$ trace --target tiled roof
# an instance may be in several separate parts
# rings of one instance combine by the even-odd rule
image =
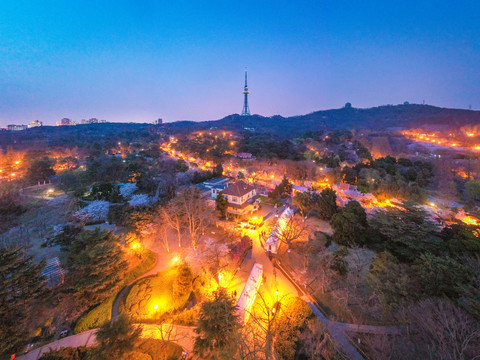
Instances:
[[[248,184],[241,180],[240,180],[231,185],[221,192],[225,195],[229,195],[239,197],[243,196],[255,189],[253,186]]]

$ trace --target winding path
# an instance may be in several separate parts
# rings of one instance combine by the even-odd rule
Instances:
[[[154,324],[135,324],[142,328],[141,338],[159,339],[172,342],[177,344],[190,353],[192,351],[196,335],[194,331],[194,327],[190,327],[170,324],[164,324],[160,325]],[[98,329],[93,329],[57,340],[41,347],[35,349],[26,354],[17,357],[16,359],[23,360],[37,360],[44,354],[52,350],[56,350],[65,347],[93,346],[97,343],[95,334]]]

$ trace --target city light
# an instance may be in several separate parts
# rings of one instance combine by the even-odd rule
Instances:
[[[159,306],[160,305],[156,304],[153,306],[154,310],[157,310]]]

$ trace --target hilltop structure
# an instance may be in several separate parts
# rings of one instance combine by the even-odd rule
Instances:
[[[241,115],[242,116],[251,116],[248,103],[248,94],[249,94],[247,82],[247,69],[245,69],[245,82],[243,94],[244,94],[244,102],[243,109]]]

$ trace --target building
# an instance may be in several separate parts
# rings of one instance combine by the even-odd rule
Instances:
[[[231,214],[238,215],[242,216],[255,211],[258,210],[258,204],[254,201],[258,198],[255,187],[241,180],[232,184],[222,191],[223,195],[227,197],[228,203],[229,203],[227,212]]]
[[[236,153],[235,152],[234,157],[242,159],[247,160],[255,159],[255,155],[254,157],[251,153]]]
[[[48,260],[45,267],[42,271],[42,276],[45,276],[47,281],[47,287],[52,288],[64,282],[65,270],[62,268],[58,257],[55,257]]]
[[[238,300],[237,305],[237,310],[240,322],[245,325],[247,322],[253,305],[255,301],[256,295],[263,281],[263,264],[255,263],[252,269],[248,279],[242,292]]]
[[[294,211],[290,208],[286,208],[282,213],[279,218],[277,222],[272,229],[270,234],[265,243],[265,250],[273,254],[277,254],[279,246],[281,245],[280,241],[277,235],[283,231],[290,218],[294,216]]]
[[[41,121],[37,120],[32,120],[28,126],[28,128],[39,127],[43,126],[43,123]]]
[[[159,118],[152,123],[155,125],[162,125],[163,121],[163,119],[161,118]]]
[[[227,188],[231,184],[233,183],[233,179],[224,177],[215,178],[208,180],[196,185],[196,186],[202,190],[202,194],[206,197],[210,197],[212,199],[216,199],[219,193]]]
[[[76,124],[71,120],[72,119],[67,118],[63,118],[58,122],[55,124],[58,126],[71,126]]]
[[[27,125],[20,125],[10,124],[12,125],[7,125],[7,130],[10,131],[20,131],[25,130],[27,129]]]

